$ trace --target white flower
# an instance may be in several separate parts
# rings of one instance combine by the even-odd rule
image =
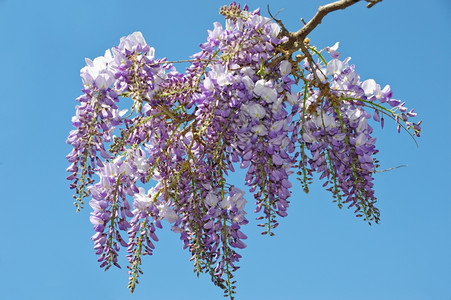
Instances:
[[[361,118],[359,122],[358,127],[357,126],[356,132],[361,132],[365,131],[368,127],[368,124],[366,119],[365,118]]]
[[[238,210],[244,210],[244,207],[247,201],[243,198],[245,192],[238,188],[234,187],[232,187],[231,190],[230,195],[231,193],[231,200],[236,206]]]
[[[165,219],[170,223],[173,223],[177,221],[178,217],[178,215],[164,203],[160,203],[162,204],[158,205],[159,212],[159,216]]]
[[[292,92],[288,93],[286,95],[287,98],[286,99],[288,104],[293,106],[294,105],[297,103],[298,103],[298,95],[296,93]]]
[[[216,194],[213,190],[210,190],[206,197],[205,202],[205,204],[209,207],[215,207],[217,204],[219,200]]]
[[[253,102],[248,103],[250,104],[244,104],[242,107],[244,112],[245,112],[253,119],[257,119],[259,120],[265,117],[266,113],[265,108],[261,105],[257,103]]]
[[[286,76],[290,74],[292,69],[291,63],[286,60],[283,60],[280,64],[279,69],[281,73],[282,76]]]
[[[203,83],[203,84],[205,88],[206,89],[211,92],[213,92],[215,87],[212,81],[209,77],[206,77]]]
[[[217,79],[216,80],[216,81],[219,86],[222,86],[227,85],[232,83],[227,73],[228,73],[228,69],[221,65],[215,65],[210,72],[210,76]]]
[[[254,84],[252,80],[249,76],[245,75],[247,76],[245,76],[241,79],[245,86],[246,86],[247,90],[252,91],[254,88]]]
[[[365,80],[362,84],[362,89],[364,90],[365,96],[369,97],[373,95],[379,95],[379,99],[381,94],[381,89],[379,84],[376,83],[374,79],[367,79],[369,80]]]
[[[316,126],[320,128],[324,128],[322,127],[329,129],[334,128],[339,126],[334,117],[329,115],[323,115],[325,114],[318,116],[315,121]]]
[[[232,207],[232,202],[230,196],[228,196],[222,200],[221,203],[221,207],[225,209],[230,210]]]
[[[254,90],[254,93],[259,96],[263,99],[268,103],[270,103],[274,102],[277,98],[277,91],[272,87],[271,87],[269,82],[267,82],[263,79],[261,79],[256,82]]]
[[[224,86],[230,84],[231,84],[231,83],[228,78],[227,74],[223,73],[219,74],[217,78],[217,82],[219,86]]]
[[[251,67],[246,66],[246,67],[241,68],[241,69],[240,73],[247,76],[253,76],[255,72]]]
[[[91,85],[94,83],[99,88],[107,88],[113,84],[115,80],[114,73],[110,65],[112,63],[113,59],[112,55],[109,49],[105,51],[105,55],[98,57],[93,60],[91,60],[88,58],[85,59],[86,65],[85,67],[81,69],[80,74],[82,78],[83,82],[85,86]]]
[[[272,126],[271,125],[271,130],[277,132],[278,132],[283,129],[287,129],[287,119],[281,119],[281,120],[274,122]]]
[[[343,62],[337,59],[334,59],[330,61],[327,66],[327,75],[340,74],[343,70]]]
[[[302,136],[303,140],[307,143],[312,143],[316,142],[315,136],[314,138],[310,133],[304,132]]]
[[[147,161],[146,156],[144,151],[143,151],[139,148],[134,148],[136,149],[131,149],[127,150],[127,157],[132,161],[134,166],[136,166],[137,169],[139,173],[145,173],[150,167],[150,166]]]
[[[338,58],[341,53],[337,51],[337,50],[339,46],[339,42],[337,42],[333,45],[335,46],[330,47],[326,47],[326,51],[332,56],[330,57],[337,58]]]
[[[108,178],[110,177],[117,178],[119,174],[128,175],[132,174],[134,172],[133,171],[130,166],[129,163],[123,161],[121,156],[119,156],[112,161],[110,162],[105,162],[104,166],[98,172],[101,178],[102,184],[104,186],[108,189],[111,185],[110,181]]]
[[[317,69],[315,72],[317,77],[321,82],[322,83],[326,83],[327,81],[327,76],[325,75],[327,71],[327,69],[325,68],[320,68],[322,69]]]
[[[347,111],[346,109],[346,114],[347,114],[350,121],[354,122],[362,117],[362,111],[360,109],[356,109],[354,110],[348,109]]]
[[[104,209],[100,206],[100,202],[94,199],[92,199],[89,203],[89,204],[94,211],[105,211],[105,209]],[[92,192],[98,193],[98,191],[94,188],[90,189],[91,193]]]
[[[260,124],[261,125],[256,125],[252,127],[252,131],[256,133],[257,135],[262,136],[266,136],[268,134],[268,130],[267,129],[264,125]]]
[[[281,29],[279,25],[275,23],[271,23],[271,27],[270,36],[273,37],[277,37],[280,32]],[[268,18],[264,18],[269,22],[271,20]]]
[[[221,23],[217,22],[214,22],[213,25],[214,25],[214,29],[213,31],[209,30],[208,31],[209,38],[214,39],[220,40],[220,36],[223,30]]]
[[[241,213],[239,214],[245,214],[244,209],[244,207],[247,201],[243,198],[243,197],[245,193],[240,189],[235,187],[231,187],[230,194],[221,201],[221,207],[225,209],[230,210],[234,205]]]
[[[122,50],[127,50],[131,52],[135,52],[139,45],[143,49],[147,44],[141,32],[134,32],[126,37],[122,37],[120,40],[120,44],[119,44],[118,48]],[[148,58],[153,60],[154,58],[154,48],[150,48],[147,55]]]
[[[355,145],[356,146],[358,147],[359,146],[366,143],[366,141],[367,135],[363,133],[360,133],[358,137],[356,138]]]
[[[281,105],[283,101],[283,98],[281,97],[279,98],[273,103],[271,108],[274,113],[275,113],[282,107]]]
[[[139,188],[139,193],[134,194],[133,197],[134,199],[133,206],[138,209],[142,211],[146,211],[149,206],[153,203],[152,196],[152,190],[154,189],[150,189],[146,195],[144,188],[140,187]]]

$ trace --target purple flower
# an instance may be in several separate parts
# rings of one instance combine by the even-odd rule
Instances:
[[[335,46],[330,47],[326,47],[326,51],[330,54],[332,58],[334,58],[338,59],[340,54],[342,53],[335,51],[337,50],[339,46],[339,42],[337,42],[333,45]]]

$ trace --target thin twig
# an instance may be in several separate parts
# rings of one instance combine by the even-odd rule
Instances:
[[[398,166],[382,170],[376,170],[375,173],[380,173],[389,171],[400,168],[404,167],[408,167],[408,165],[401,165],[399,166]]]

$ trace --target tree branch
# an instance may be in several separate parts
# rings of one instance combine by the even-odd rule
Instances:
[[[342,10],[362,0],[340,0],[335,2],[319,7],[317,12],[313,18],[298,31],[289,33],[289,40],[287,43],[288,49],[292,47],[296,42],[301,42],[321,23],[323,18],[328,14],[334,11],[338,10]],[[370,8],[383,0],[364,0],[368,2],[367,7]]]
[[[298,41],[301,41],[321,23],[323,18],[328,14],[332,12],[337,10],[344,9],[360,1],[361,0],[341,0],[319,7],[317,12],[313,18],[303,27],[299,30],[297,32],[291,33],[293,38]]]

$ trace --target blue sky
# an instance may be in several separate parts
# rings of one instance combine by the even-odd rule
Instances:
[[[242,267],[237,273],[239,300],[273,299],[338,300],[392,300],[451,299],[451,204],[449,176],[451,168],[450,149],[451,43],[451,4],[450,0],[416,1],[386,1],[368,9],[361,3],[329,15],[309,37],[320,49],[340,41],[342,56],[350,56],[362,78],[373,78],[382,85],[390,84],[395,97],[407,101],[407,107],[415,108],[423,122],[423,131],[418,148],[406,134],[398,134],[388,121],[383,131],[377,130],[379,154],[382,169],[408,164],[408,167],[378,174],[375,182],[382,223],[371,227],[353,216],[352,210],[339,210],[331,201],[331,196],[316,182],[308,195],[294,188],[288,217],[282,220],[275,237],[262,237],[253,220],[246,230],[248,248],[242,251]],[[171,60],[185,59],[198,50],[213,22],[223,20],[217,11],[224,1],[86,1],[42,1],[0,0],[1,69],[0,168],[1,205],[0,232],[0,299],[91,300],[140,299],[223,299],[221,291],[212,285],[207,276],[195,278],[188,252],[182,250],[181,240],[165,226],[153,256],[144,258],[144,273],[134,294],[128,293],[126,268],[105,272],[98,267],[90,239],[93,232],[88,218],[90,207],[79,213],[75,213],[65,171],[67,164],[65,156],[71,149],[64,141],[72,128],[71,119],[82,86],[79,74],[86,57],[95,58],[117,44],[122,36],[141,30],[149,44],[155,48],[157,57],[167,57]],[[254,0],[247,2],[251,8],[270,6],[273,12],[286,8],[278,14],[290,30],[301,28],[300,17],[309,20],[323,1]],[[237,184],[241,181],[238,175],[231,180]]]

